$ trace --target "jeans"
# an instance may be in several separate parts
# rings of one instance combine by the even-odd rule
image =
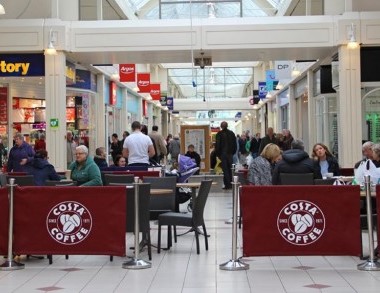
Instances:
[[[221,165],[223,172],[223,180],[225,188],[232,188],[232,183],[231,185],[232,179],[232,163],[233,155],[227,154],[222,154],[220,160],[221,158]]]

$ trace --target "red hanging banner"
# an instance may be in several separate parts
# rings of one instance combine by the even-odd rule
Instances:
[[[137,73],[137,84],[140,93],[150,93],[150,73]]]
[[[19,187],[15,188],[14,210],[15,214],[14,227],[14,253],[19,254],[72,254],[95,255],[110,255],[125,256],[126,208],[126,192],[125,187],[83,187],[69,186],[67,187]]]
[[[159,102],[161,98],[161,94],[160,83],[151,83],[150,86],[150,94],[153,100],[158,100]]]
[[[117,101],[117,86],[115,82],[111,81],[110,80],[109,87],[110,87],[109,102],[110,105],[116,105]]]
[[[136,75],[135,64],[119,64],[119,70],[120,82],[135,82],[136,80]]]

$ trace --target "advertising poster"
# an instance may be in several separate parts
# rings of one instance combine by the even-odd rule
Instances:
[[[187,152],[187,147],[191,144],[195,146],[195,151],[200,155],[201,159],[205,159],[205,133],[204,129],[187,129],[185,132],[185,148]]]

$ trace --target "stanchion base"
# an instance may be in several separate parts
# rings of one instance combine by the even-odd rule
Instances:
[[[220,269],[223,270],[233,271],[242,270],[248,270],[250,265],[243,262],[238,259],[239,260],[231,260],[227,262],[220,265],[219,266]]]
[[[21,263],[17,262],[13,260],[7,260],[1,265],[0,266],[0,271],[10,271],[24,269],[25,267],[25,265]]]
[[[142,269],[151,268],[151,263],[140,259],[132,259],[132,260],[125,262],[122,264],[122,268],[127,269]]]
[[[358,270],[367,271],[380,271],[380,264],[376,259],[373,261],[367,260],[367,261],[361,264],[357,265]]]

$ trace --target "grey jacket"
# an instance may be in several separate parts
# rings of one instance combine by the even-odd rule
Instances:
[[[258,185],[272,185],[272,167],[269,161],[263,157],[261,156],[256,157],[251,163],[249,167],[248,179],[251,184]]]

